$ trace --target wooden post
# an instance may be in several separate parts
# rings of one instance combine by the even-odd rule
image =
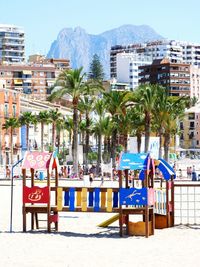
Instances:
[[[22,207],[23,217],[23,232],[26,232],[26,210],[25,203],[23,203],[23,209]],[[26,186],[26,169],[22,169],[23,181],[23,187]]]
[[[49,200],[47,206],[47,225],[48,231],[50,234],[51,230],[50,215],[51,210],[50,201],[51,203],[50,193],[49,191]],[[50,191],[50,178],[49,169],[47,169],[47,185]]]
[[[57,195],[58,197],[57,189],[59,184],[57,183],[59,183],[58,178],[58,170],[56,165],[55,172],[55,185],[56,189],[55,193],[56,191],[55,195],[56,193],[55,197],[55,201],[56,207],[58,203],[57,202]],[[55,222],[55,230],[58,231],[58,222],[59,221]],[[54,212],[54,214],[58,214],[58,212]],[[51,191],[50,192],[51,194]]]
[[[145,221],[145,229],[146,239],[149,235],[149,211],[148,202],[147,205],[145,207],[145,213],[144,217]],[[147,174],[147,170],[145,170],[145,173],[144,186],[145,187],[147,188],[149,184],[149,175]]]
[[[166,209],[167,223],[167,228],[170,227],[170,219],[169,204],[169,181],[166,181]]]
[[[171,179],[171,204],[172,208],[171,215],[171,225],[173,228],[174,224],[174,180],[172,176]]]
[[[123,226],[122,215],[123,217],[122,211],[122,207],[120,203],[119,208],[119,220],[120,234],[121,238],[123,235]],[[119,191],[121,187],[122,189],[122,171],[120,170],[118,171],[119,183]]]
[[[31,230],[34,230],[34,218],[36,218],[36,216],[34,212],[31,212]],[[32,168],[30,169],[31,173],[31,187],[35,186],[34,185],[34,169]],[[30,204],[33,206],[34,206],[34,204]]]
[[[129,182],[128,169],[126,169],[125,172],[125,188],[129,188]],[[125,221],[126,225],[126,235],[130,234],[129,233],[129,225],[128,227],[129,223],[129,214],[127,214],[125,215],[126,219]]]

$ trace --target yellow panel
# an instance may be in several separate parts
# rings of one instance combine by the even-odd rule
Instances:
[[[112,212],[112,189],[107,189],[107,212]]]
[[[63,207],[62,204],[62,193],[63,189],[61,188],[57,188],[57,210],[60,211],[61,211]]]
[[[22,84],[22,80],[20,79],[14,79],[14,84]]]
[[[78,206],[76,207],[81,206],[81,191],[77,191],[77,198],[76,196],[77,200],[76,198],[77,202],[76,200],[76,206]]]
[[[83,211],[87,211],[87,188],[82,188],[81,204],[82,210]]]
[[[101,208],[105,208],[106,206],[106,192],[101,192]]]

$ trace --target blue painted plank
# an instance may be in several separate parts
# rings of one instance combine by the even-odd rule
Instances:
[[[95,188],[95,192],[94,190],[95,194],[94,207],[94,211],[97,212],[100,210],[100,188]]]
[[[118,192],[114,192],[113,195],[113,208],[117,208],[118,206]]]
[[[93,207],[93,203],[94,199],[93,192],[89,192],[89,202],[88,200],[89,204],[89,207]]]
[[[65,191],[64,198],[64,206],[69,206],[69,191]]]
[[[69,209],[70,211],[74,211],[75,209],[75,188],[70,188],[69,193]]]

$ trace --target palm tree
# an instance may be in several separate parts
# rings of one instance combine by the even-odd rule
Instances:
[[[151,130],[151,123],[153,111],[155,107],[155,102],[157,94],[157,85],[153,85],[145,84],[146,85],[141,85],[137,88],[135,92],[136,93],[136,97],[135,101],[138,103],[135,105],[138,105],[142,107],[145,115],[145,152],[147,153],[148,151],[150,138]]]
[[[11,153],[11,163],[13,166],[13,137],[14,129],[19,127],[20,125],[19,120],[17,118],[13,117],[12,117],[8,119],[7,119],[3,125],[2,128],[8,130],[10,129],[10,141],[11,151],[10,149]]]
[[[132,124],[133,128],[131,134],[133,134],[137,139],[137,150],[139,154],[141,152],[141,148],[142,138],[144,131],[144,124],[145,126],[144,120],[145,116],[144,115],[142,106],[136,105],[131,110],[131,119],[130,123]]]
[[[44,149],[44,126],[45,124],[49,124],[50,122],[49,112],[47,111],[40,111],[37,117],[39,122],[41,123],[41,151],[45,150]]]
[[[89,145],[89,141],[91,130],[91,126],[92,120],[90,119],[90,115],[91,113],[94,109],[95,98],[89,95],[90,92],[89,89],[86,95],[84,94],[80,99],[79,105],[78,107],[80,111],[80,112],[85,114],[85,125],[86,131],[84,151],[85,153],[85,161],[84,159],[85,164],[85,168],[87,171],[88,167],[88,161]]]
[[[28,151],[29,149],[29,130],[30,124],[34,123],[35,125],[36,121],[37,123],[36,116],[34,115],[30,112],[26,112],[22,113],[22,114],[19,119],[20,123],[20,125],[25,125],[26,127],[26,145]]]
[[[106,110],[110,113],[113,123],[116,127],[113,128],[112,136],[111,141],[111,156],[113,160],[113,167],[115,167],[116,149],[117,140],[118,126],[117,128],[118,123],[118,119],[119,115],[125,115],[126,111],[126,105],[131,99],[131,94],[128,92],[111,91],[109,92],[104,94],[106,106]]]
[[[72,98],[73,114],[73,165],[74,171],[78,176],[78,105],[80,98],[80,96],[84,93],[85,89],[85,85],[84,80],[85,74],[81,74],[83,69],[81,66],[81,68],[72,70],[66,70],[61,73],[58,78],[55,84],[55,91],[54,89],[51,95],[48,99],[51,101],[61,99],[64,95],[66,96],[67,95]]]
[[[55,144],[56,130],[56,125],[57,121],[61,118],[62,114],[56,109],[57,110],[50,110],[49,113],[49,117],[52,124],[52,150],[54,151]]]
[[[114,123],[112,121],[110,116],[108,116],[102,119],[103,132],[104,138],[104,152],[103,157],[104,161],[108,163],[110,162],[111,154],[111,140],[112,132],[114,128]]]
[[[170,139],[172,135],[176,134],[178,126],[178,123],[179,119],[183,118],[184,114],[184,111],[188,102],[188,97],[182,96],[184,97],[175,98],[177,97],[169,97],[168,100],[167,109],[165,113],[164,122],[163,120],[164,135],[163,133],[164,139],[164,157],[166,161],[168,161],[169,147],[170,143]]]
[[[69,135],[69,144],[71,145],[72,140],[73,128],[73,120],[72,118],[67,116],[64,121],[64,129],[66,129],[68,131]]]
[[[56,135],[57,145],[58,153],[60,153],[61,137],[61,133],[62,131],[63,139],[63,147],[64,145],[64,128],[65,122],[64,118],[58,118],[56,121],[56,126],[55,124],[56,131]],[[64,155],[64,152],[63,153]]]
[[[101,161],[102,151],[102,140],[103,128],[103,124],[102,120],[104,116],[105,112],[105,103],[103,99],[98,99],[95,105],[95,112],[98,117],[98,118],[94,124],[94,126],[93,130],[96,136],[97,136],[98,142],[98,150],[97,167],[97,174],[101,173],[100,172]]]

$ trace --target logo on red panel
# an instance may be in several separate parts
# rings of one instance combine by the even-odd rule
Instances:
[[[24,186],[23,189],[23,203],[48,203],[49,201],[49,188],[47,187],[40,188],[35,186],[30,188],[26,186]]]

